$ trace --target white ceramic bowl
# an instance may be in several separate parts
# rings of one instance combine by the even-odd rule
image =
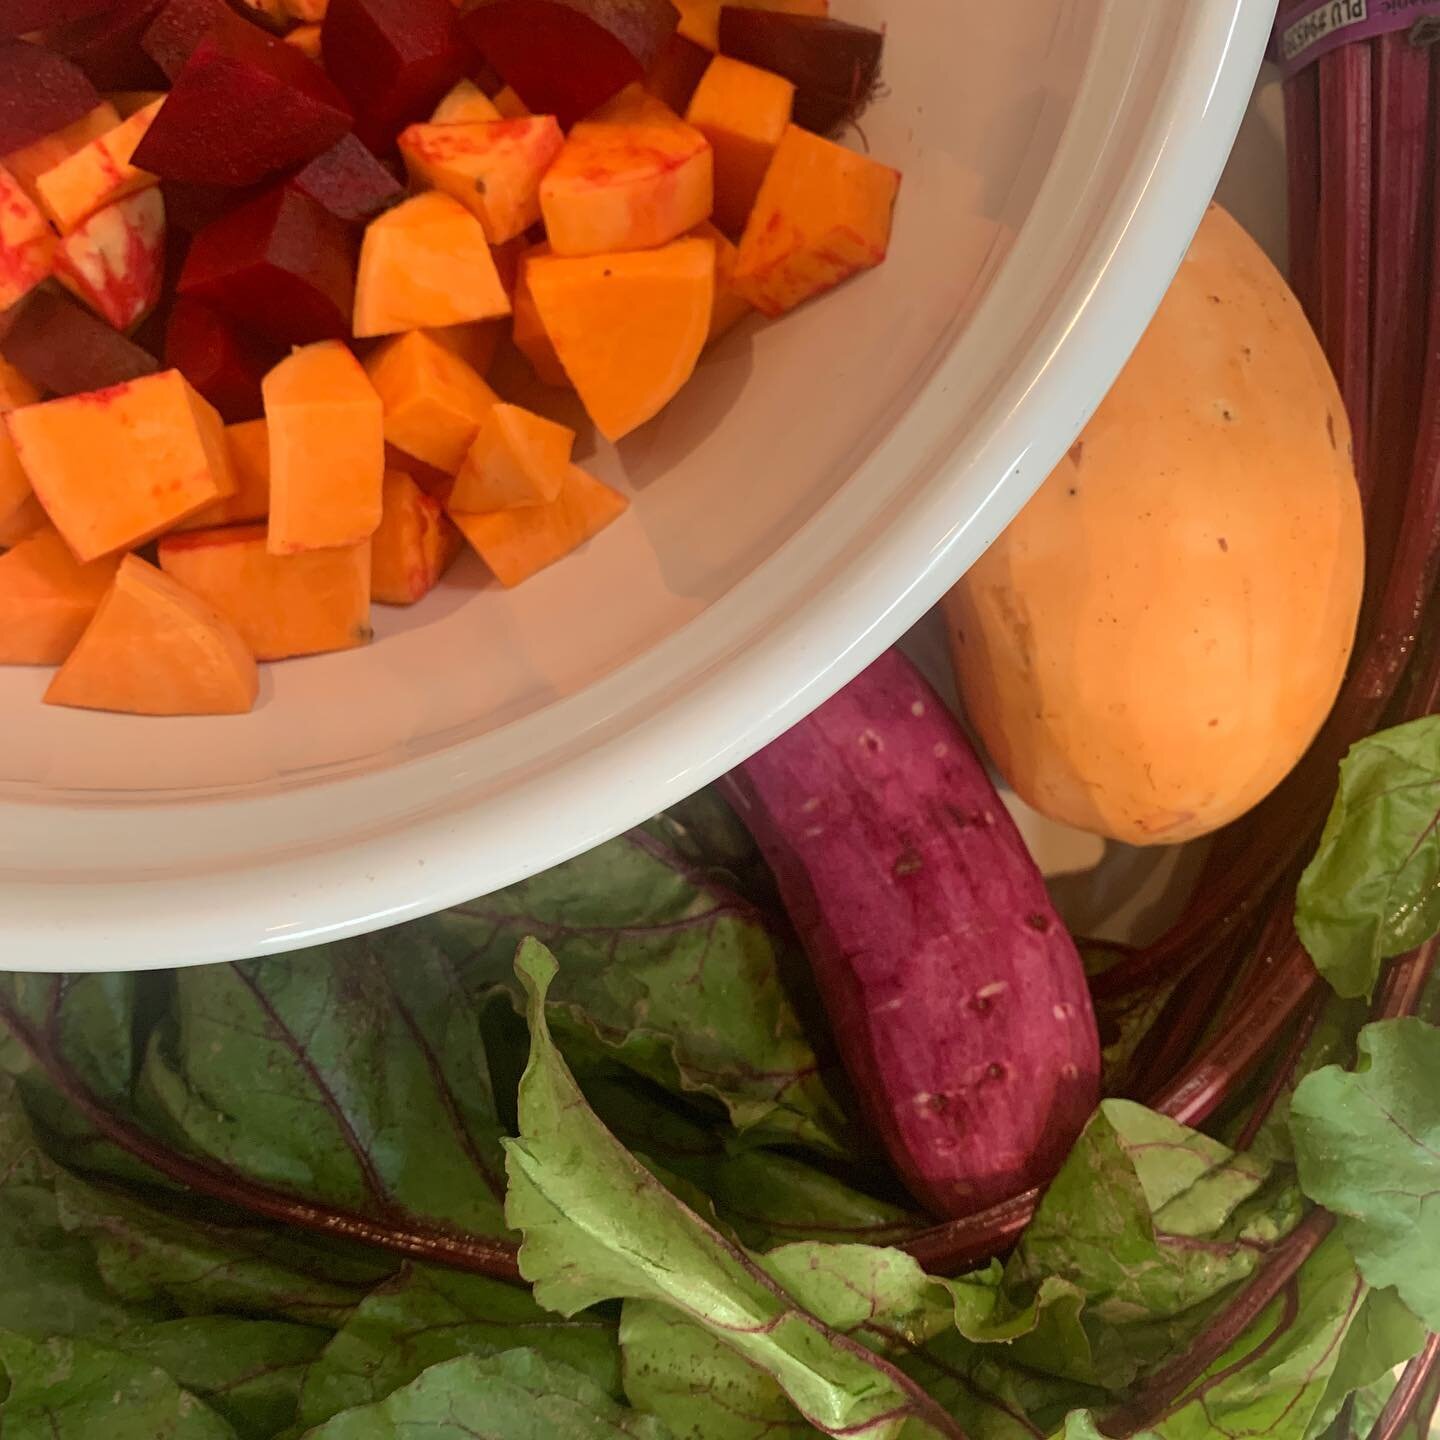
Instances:
[[[737,331],[710,354],[694,384],[656,423],[592,463],[634,496],[631,514],[581,554],[507,595],[469,564],[414,612],[382,611],[373,648],[267,668],[256,713],[239,719],[158,721],[43,708],[41,673],[0,673],[0,968],[97,970],[187,964],[284,950],[393,923],[512,882],[587,848],[713,779],[843,684],[926,610],[1007,522],[1078,433],[1152,313],[1210,196],[1248,98],[1273,13],[1271,0],[836,0],[835,14],[888,27],[887,96],[863,121],[869,148],[906,172],[889,264],[774,326]]]

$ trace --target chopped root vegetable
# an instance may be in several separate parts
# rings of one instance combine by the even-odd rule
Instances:
[[[205,602],[135,555],[126,555],[91,622],[44,694],[46,704],[147,715],[184,716],[248,713],[259,691],[255,660],[234,628]]]
[[[357,338],[375,337],[411,329],[447,326],[508,315],[512,310],[481,223],[451,196],[432,192],[414,197],[374,220],[365,232],[355,296],[353,332]]]
[[[557,256],[582,256],[659,246],[685,233],[709,217],[714,204],[714,156],[706,137],[637,85],[629,88],[589,119],[575,126],[540,186],[540,202],[550,246]]]
[[[474,515],[450,511],[454,522],[503,586],[513,587],[560,560],[619,518],[629,506],[626,498],[572,464],[558,498],[549,504]]]
[[[492,100],[472,80],[462,80],[451,89],[436,107],[430,118],[431,124],[452,124],[496,120],[504,118]]]
[[[165,207],[158,188],[150,187],[96,213],[61,241],[53,258],[57,280],[118,330],[132,329],[160,299],[165,257]]]
[[[371,572],[371,598],[378,603],[403,606],[417,603],[437,584],[463,547],[463,537],[445,513],[440,501],[426,493],[411,476],[392,470],[385,477],[383,519],[372,541]]]
[[[598,429],[615,442],[656,415],[689,380],[709,335],[715,290],[715,257],[712,242],[691,238],[654,250],[574,259],[555,256],[532,256],[527,262],[527,280],[541,322],[568,376]]]
[[[530,260],[551,254],[549,245],[541,243],[528,251],[520,258],[515,289],[512,297],[513,315],[512,339],[515,346],[530,364],[536,375],[545,385],[558,388],[568,388],[571,382],[555,350],[535,303],[528,277]]]
[[[267,376],[263,386],[270,456],[269,544],[272,555],[290,555],[302,551],[357,544],[369,538],[380,523],[384,466],[384,419],[382,401],[361,365],[346,347],[337,342],[324,342],[294,351]]]
[[[234,492],[235,482],[221,418],[175,370],[15,411],[5,418],[18,455],[38,499],[79,560],[90,561],[115,550],[131,548],[159,534],[198,509]]]
[[[548,505],[557,499],[569,472],[575,434],[571,429],[512,404],[496,403],[485,414],[457,476],[448,503],[453,511],[477,514],[523,506]]]
[[[43,288],[30,297],[0,341],[5,358],[38,386],[62,397],[105,388],[155,373],[160,367],[155,358],[90,311],[62,293]]]
[[[861,271],[878,265],[885,260],[900,177],[899,172],[792,124],[780,142],[745,229],[734,277],[737,290],[760,312],[775,318]]]
[[[499,398],[470,365],[429,333],[417,330],[393,339],[378,347],[366,361],[366,370],[384,408],[385,442],[451,476],[459,469],[484,418]]]
[[[10,309],[51,275],[56,241],[53,234],[39,210],[8,171],[0,168],[0,312]]]
[[[43,509],[31,494],[15,509],[0,517],[0,549],[13,546],[28,538],[47,524],[47,518]],[[0,442],[0,451],[4,450],[4,442]]]
[[[269,450],[267,422],[262,419],[227,426],[225,435],[237,488],[233,494],[199,511],[172,527],[177,532],[247,523],[267,519],[269,511]]]
[[[0,556],[0,665],[59,665],[66,659],[93,616],[115,576],[120,559],[112,555],[81,566],[56,531],[46,525]]]
[[[93,140],[36,179],[35,186],[41,206],[63,235],[74,229],[95,212],[157,182],[157,177],[131,163],[133,155],[164,101],[156,101]]]
[[[751,9],[824,18],[829,12],[828,0],[674,0],[681,17],[678,33],[706,50],[714,51],[719,48],[720,14],[722,7]]]
[[[401,133],[398,146],[413,179],[454,197],[480,220],[490,245],[500,245],[521,235],[541,218],[539,184],[566,140],[552,116],[522,119],[415,125]]]
[[[493,363],[505,330],[509,328],[504,319],[444,327],[433,327],[424,331],[430,338],[465,362],[477,374],[484,378]]]
[[[938,1214],[959,1217],[1051,1179],[1098,1100],[1101,1057],[1081,958],[1050,904],[1042,878],[956,721],[906,659],[892,650],[825,705],[735,772],[728,784],[775,875],[792,921],[810,957],[842,1056],[872,1126],[917,1199]]]
[[[268,551],[266,526],[254,525],[198,531],[164,538],[157,549],[162,570],[225,617],[236,629],[257,660],[270,661],[348,649],[368,643],[372,635],[370,624],[370,541],[279,556]]]
[[[707,345],[716,342],[752,310],[751,304],[734,287],[734,272],[738,259],[738,247],[712,223],[706,222],[693,232],[695,237],[711,241],[715,246],[716,259],[715,274],[715,293]]]
[[[0,166],[10,173],[37,205],[39,198],[35,183],[40,175],[52,169],[94,140],[119,126],[124,118],[114,103],[108,100],[99,104],[86,115],[68,125],[29,144],[0,157]],[[150,95],[144,103],[151,103],[158,97]]]
[[[16,453],[7,428],[0,421],[0,537],[12,532],[17,536],[28,532],[22,529],[31,515],[41,513],[27,477]],[[0,417],[12,410],[39,402],[40,392],[17,370],[0,359]],[[15,543],[1,537],[0,544]]]

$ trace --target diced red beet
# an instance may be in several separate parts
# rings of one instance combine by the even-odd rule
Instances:
[[[248,198],[230,187],[194,184],[178,181],[163,181],[160,186],[166,205],[167,221],[172,230],[193,235]]]
[[[195,236],[178,287],[180,294],[207,302],[250,329],[282,346],[349,336],[354,289],[354,244],[348,227],[316,203],[287,185],[277,185],[206,227]]]
[[[113,4],[113,0],[0,0],[0,38],[13,38],[53,26],[72,22],[99,14]]]
[[[331,0],[323,22],[321,41],[325,70],[348,98],[356,114],[356,132],[369,148],[381,154],[392,148],[398,132],[408,124],[427,117],[444,94],[465,75],[474,62],[473,52],[459,29],[452,0]]]
[[[684,114],[712,58],[711,52],[678,33],[672,37],[645,78],[645,89],[679,114]]]
[[[1052,1178],[1099,1096],[1099,1041],[1082,963],[1049,899],[1042,879],[959,725],[907,660],[892,650],[821,708],[731,775],[727,787],[775,874],[785,905],[810,958],[842,1057],[869,1119],[916,1198],[941,1216],[972,1214]]]
[[[88,392],[157,372],[161,368],[156,358],[69,297],[42,288],[23,305],[0,344],[0,353],[36,386],[60,396]]]
[[[223,0],[166,0],[164,6],[142,35],[142,47],[172,82],[176,79],[193,52],[213,28],[250,25]]]
[[[655,64],[678,26],[679,14],[669,0],[481,0],[461,20],[468,37],[535,114],[553,114],[566,129],[631,83],[640,81]]]
[[[289,184],[342,220],[353,223],[366,222],[404,197],[405,189],[396,176],[352,133],[343,137],[329,150],[314,159],[291,178]]]
[[[872,99],[879,82],[884,42],[883,33],[842,21],[820,17],[726,6],[720,10],[720,53],[784,76],[796,85],[793,119],[798,125],[824,135],[833,135],[858,119]]]
[[[133,156],[134,164],[166,179],[241,187],[255,184],[278,171],[301,164],[328,149],[351,128],[352,119],[344,98],[317,67],[291,45],[239,20],[234,26],[213,27],[192,53]]]
[[[220,412],[228,424],[259,417],[263,410],[261,388],[263,377],[283,356],[283,350],[245,332],[230,319],[200,301],[181,296],[173,307],[165,335],[165,364],[176,369]]]
[[[164,74],[141,46],[143,34],[160,10],[165,0],[112,0],[111,4],[99,13],[46,32],[46,45],[73,59],[100,90],[142,90],[158,88],[165,83]]]
[[[85,116],[100,103],[100,95],[82,70],[66,59],[36,44],[16,41],[0,44],[0,154],[7,154],[60,129]]]

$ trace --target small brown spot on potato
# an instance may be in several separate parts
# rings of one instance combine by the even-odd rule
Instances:
[[[1229,549],[1228,542],[1225,537],[1218,537],[1218,543],[1219,549],[1223,552],[1228,553]]]
[[[1076,440],[1070,448],[1068,452],[1068,457],[1073,464],[1078,468],[1082,462],[1084,450],[1084,438]]]
[[[1335,426],[1333,413],[1327,413],[1326,420],[1326,425],[1327,433],[1332,449],[1337,448]]]

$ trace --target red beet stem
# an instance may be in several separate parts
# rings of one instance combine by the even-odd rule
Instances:
[[[1287,81],[1284,87],[1285,124],[1287,151],[1289,226],[1289,281],[1314,329],[1320,325],[1319,275],[1320,143],[1320,118],[1318,76],[1312,66],[1306,68]]]
[[[1413,1423],[1416,1434],[1423,1436],[1430,1433],[1430,1425],[1440,1398],[1440,1335],[1432,1334],[1421,1352],[1408,1363],[1397,1386],[1368,1435],[1367,1440],[1396,1440]]]

